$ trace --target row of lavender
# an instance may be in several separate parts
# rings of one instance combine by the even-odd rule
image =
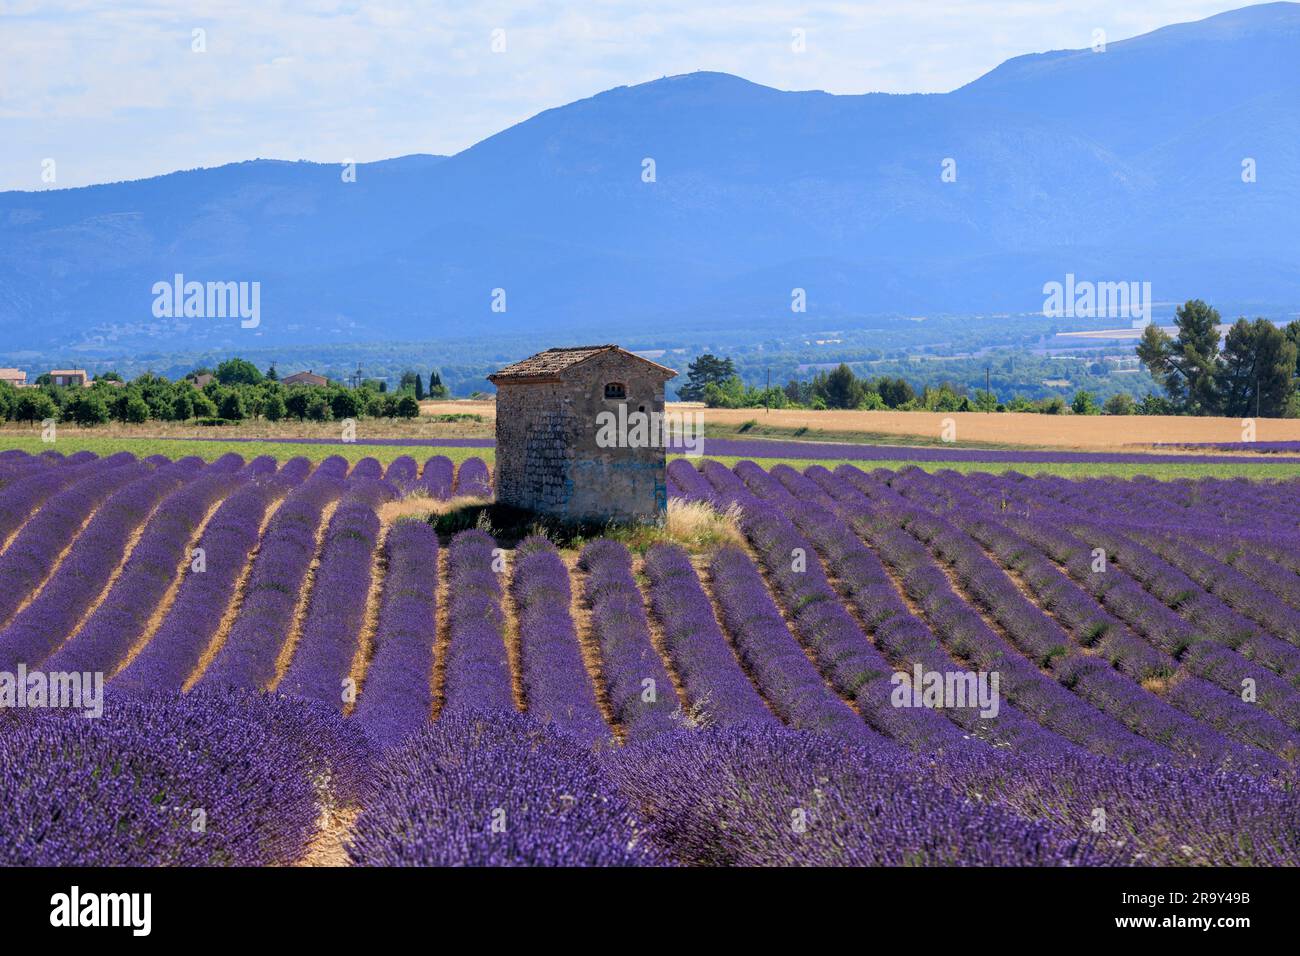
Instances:
[[[0,652],[6,665],[101,671],[110,677],[104,721],[82,721],[63,711],[0,710],[0,780],[6,797],[0,858],[9,863],[205,864],[284,863],[301,857],[314,833],[321,800],[356,805],[370,772],[371,748],[395,740],[428,721],[438,538],[426,522],[398,521],[381,547],[377,507],[400,494],[421,493],[435,498],[490,494],[490,474],[480,459],[464,462],[457,476],[448,458],[432,458],[422,470],[406,456],[384,469],[376,460],[327,459],[317,468],[296,458],[277,471],[272,459],[168,460],[0,454],[0,512],[4,517],[0,575],[7,601],[0,609]],[[371,646],[359,645],[372,581],[381,595]],[[364,696],[347,692],[354,665],[362,653],[371,653]],[[354,700],[356,721],[341,719]]]
[[[5,863],[196,864],[284,864],[303,858],[315,833],[321,780],[330,780],[333,798],[364,807],[348,845],[356,863],[529,865],[730,864],[1027,865],[1173,862],[1295,864],[1295,800],[1249,776],[1187,772],[1066,753],[1049,758],[982,746],[920,754],[883,739],[859,740],[754,723],[671,731],[601,756],[558,727],[512,711],[449,713],[383,755],[333,709],[287,696],[214,695],[202,691],[181,697],[114,700],[112,721],[89,722],[70,717],[39,720],[0,716],[0,822]]]
[[[413,458],[398,458],[387,470],[370,458],[350,470],[344,458],[329,458],[313,471],[306,459],[294,459],[277,471],[274,460],[262,457],[246,465],[234,454],[207,465],[192,457],[172,463],[161,457],[138,461],[127,453],[109,457],[0,454],[0,584],[0,669],[45,665],[49,670],[103,672],[124,689],[143,693],[186,688],[201,669],[207,686],[267,687],[287,675],[301,695],[342,700],[341,687],[329,685],[348,668],[330,656],[342,654],[359,631],[371,559],[378,523],[374,510],[380,502],[405,491],[449,498],[461,486],[481,495],[487,476],[482,461],[465,462],[457,484],[448,458],[434,457],[419,473]],[[315,589],[289,675],[277,668],[317,546],[317,530],[327,510],[336,509],[321,549],[320,587]]]
[[[1194,758],[1250,768],[1261,766],[1260,753],[1235,747],[1188,721],[1193,717],[1238,740],[1285,757],[1294,752],[1294,700],[1284,684],[1293,667],[1294,648],[1224,607],[1187,577],[1166,573],[1165,604],[1122,573],[1100,576],[1088,564],[1093,552],[1076,540],[1074,548],[1056,556],[1073,563],[1074,578],[1048,565],[1047,556],[1035,555],[1006,527],[993,526],[987,514],[975,525],[961,510],[929,515],[884,483],[893,476],[893,484],[928,504],[959,493],[964,479],[951,475],[932,477],[918,470],[873,479],[849,467],[835,475],[814,466],[805,476],[779,465],[770,475],[745,462],[736,471],[768,498],[785,494],[786,512],[809,534],[820,534],[823,557],[836,558],[825,528],[836,524],[831,508],[863,534],[898,572],[904,590],[966,658],[983,645],[989,652],[972,658],[1011,660],[1010,698],[1022,692],[1015,671],[1024,671],[1026,693],[1038,678],[1024,668],[1032,664],[1141,735]],[[1283,627],[1291,615],[1242,585],[1234,591],[1250,616],[1269,623],[1275,633],[1296,634],[1295,628]],[[1050,612],[1050,617],[1025,597],[994,561],[950,521],[969,531],[987,547],[1001,551],[1013,571]],[[759,548],[772,536],[773,519],[751,505],[745,521],[747,533]],[[1139,622],[1138,635],[1121,626],[1083,588],[1089,586],[1117,610]],[[1134,554],[1129,540],[1130,561],[1142,569],[1148,586],[1154,583],[1160,560],[1151,553]],[[1261,706],[1247,706],[1238,696],[1245,678],[1261,693]],[[704,469],[716,486],[737,482],[729,472],[710,463]],[[1022,479],[1024,488],[1075,487],[1075,483],[1041,479]],[[1062,522],[1054,518],[1031,532],[1060,540]],[[860,586],[860,568],[840,579],[850,598]],[[869,606],[859,608],[884,641],[890,637]],[[1122,739],[1109,728],[1093,742],[1093,750]],[[938,576],[941,566],[958,579],[962,597]],[[1164,702],[1139,691],[1139,685],[1168,692]],[[966,484],[996,485],[1000,479],[975,475]],[[679,485],[700,480],[674,466]],[[975,500],[1007,503],[996,494],[966,495]],[[1099,530],[1092,540],[1106,540],[1121,554],[1118,541]],[[982,607],[993,626],[986,626],[968,605]],[[1208,581],[1223,568],[1207,569],[1201,560],[1202,580]],[[777,546],[777,557],[792,550],[791,540]],[[1097,501],[1095,493],[1078,489],[1080,498]],[[800,507],[783,488],[782,483],[797,492]],[[695,492],[717,496],[708,486]],[[1192,621],[1173,610],[1180,605]]]
[[[579,562],[605,669],[599,685],[629,745],[604,757],[604,777],[578,794],[580,835],[555,827],[553,839],[574,841],[561,856],[570,862],[610,862],[618,845],[684,863],[935,862],[1021,862],[1297,863],[1297,805],[1288,787],[1295,739],[1287,725],[1178,667],[1173,657],[1127,633],[1099,631],[1081,589],[1057,597],[1076,617],[1060,624],[1015,590],[988,554],[965,548],[955,526],[936,525],[878,478],[740,466],[734,472],[707,461],[701,474],[682,462],[669,472],[674,494],[742,505],[749,550],[723,548],[700,575],[687,554],[670,544],[651,547],[643,564],[654,622],[648,623],[623,546],[607,540],[588,547]],[[452,544],[453,605],[447,705],[474,727],[467,745],[464,725],[441,725],[408,742],[392,784],[401,795],[365,813],[353,857],[360,862],[553,862],[558,851],[529,825],[526,843],[492,839],[488,819],[504,823],[514,784],[553,794],[565,792],[549,772],[531,767],[516,781],[503,779],[493,758],[556,748],[534,724],[515,725],[514,707],[534,705],[571,741],[590,744],[599,725],[574,649],[568,581],[547,543],[525,543],[511,590],[519,616],[521,687],[511,687],[499,551],[488,536],[468,531]],[[978,663],[1006,674],[1009,701],[993,719],[966,708],[904,710],[891,705],[887,676],[914,663],[941,670]],[[646,720],[634,688],[656,685],[649,663],[670,665],[679,709],[658,727]],[[616,805],[624,801],[606,841],[592,840],[593,810]],[[481,685],[454,678],[474,658],[488,665]],[[456,849],[439,842],[430,820],[457,830]],[[1074,641],[1106,642],[1108,657],[1086,655]],[[619,599],[616,623],[600,601],[606,590]],[[456,610],[461,585],[476,596]],[[472,779],[459,772],[468,763],[481,769]],[[393,835],[420,833],[415,845]]]
[[[427,712],[430,682],[409,676],[445,668],[443,718],[382,756],[352,850],[359,862],[982,862],[1295,862],[1295,808],[1266,776],[1277,769],[1260,747],[1167,748],[1173,711],[1142,712],[1123,726],[1096,704],[1118,694],[1103,678],[1088,708],[1068,695],[1080,667],[1054,675],[1012,662],[1016,699],[992,722],[968,711],[901,710],[888,705],[886,674],[907,655],[939,647],[996,661],[1017,652],[1015,627],[996,628],[966,607],[942,573],[923,562],[926,541],[886,507],[876,529],[845,506],[872,502],[868,492],[828,474],[705,465],[704,476],[674,466],[673,483],[687,493],[742,503],[752,552],[724,548],[700,576],[684,551],[664,544],[651,549],[644,561],[653,620],[646,614],[625,548],[607,540],[588,547],[581,558],[577,595],[553,547],[533,540],[519,550],[508,598],[502,586],[505,554],[482,532],[465,532],[448,549],[449,633],[429,654],[428,644],[379,641],[367,684],[404,675],[413,706],[387,715],[390,745],[415,730],[409,715]],[[389,564],[379,616],[408,615],[412,634],[431,622],[435,595],[415,577],[399,588],[398,534],[420,526],[397,525],[382,549]],[[319,686],[323,709],[337,713],[329,694],[351,656],[306,654],[288,667],[299,687]],[[328,531],[317,575],[359,565],[356,548],[331,549]],[[592,650],[579,645],[570,608],[579,593],[590,605]],[[594,758],[590,746],[609,742],[602,706],[629,746]],[[366,716],[377,697],[362,693],[355,715],[370,727],[385,727],[384,717]],[[351,514],[342,543],[366,538],[365,521]],[[1252,775],[1199,772],[1207,764],[1251,768]],[[519,616],[518,645],[507,646],[506,614]],[[1097,810],[1114,820],[1108,836],[1096,836]],[[896,587],[900,573],[919,582],[910,595]],[[298,649],[313,647],[310,611]],[[797,573],[788,560],[796,549],[810,559]],[[521,703],[547,724],[514,713]],[[339,762],[315,752],[311,767]],[[1122,695],[1111,710],[1127,716]]]
[[[1242,464],[1242,457],[1210,452],[1227,452],[1298,456],[1271,459],[1283,463],[1300,462],[1300,442],[1244,442],[1155,444],[1152,448],[1128,452],[1055,450],[1044,448],[1017,448],[957,447],[941,444],[868,444],[855,442],[764,439],[710,438],[704,439],[702,447],[689,447],[674,437],[666,448],[669,455],[687,453],[718,458],[856,461],[867,462],[962,462],[992,464],[1038,464],[1061,463],[1092,464]],[[496,445],[492,438],[362,438],[349,443],[377,447],[435,447],[491,449]],[[287,444],[343,444],[343,439],[289,438],[279,440]],[[211,440],[239,443],[259,441],[254,438],[220,438]]]

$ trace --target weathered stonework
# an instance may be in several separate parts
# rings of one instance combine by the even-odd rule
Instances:
[[[581,349],[549,350],[488,376],[497,385],[495,489],[497,501],[570,521],[657,520],[666,510],[665,450],[660,442],[642,447],[601,447],[597,439],[600,412],[618,413],[620,404],[627,414],[664,412],[664,384],[675,372],[613,346],[595,346]],[[623,397],[606,397],[607,386],[622,386]]]

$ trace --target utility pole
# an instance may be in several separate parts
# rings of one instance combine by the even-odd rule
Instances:
[[[986,363],[986,386],[985,390],[987,395],[991,396],[991,387],[990,383],[991,373],[991,365]]]
[[[765,414],[770,413],[770,367],[766,371],[765,403]]]

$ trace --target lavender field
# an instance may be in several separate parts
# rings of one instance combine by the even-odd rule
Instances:
[[[1300,862],[1300,484],[1221,480],[1089,479],[756,465],[677,459],[668,466],[670,509],[694,502],[735,522],[735,536],[718,546],[689,548],[666,531],[656,539],[509,537],[482,526],[443,534],[426,515],[492,496],[492,472],[482,460],[290,461],[41,454],[1,452],[0,465],[0,863],[8,865],[761,865],[1293,865]],[[75,675],[85,707],[54,706]]]

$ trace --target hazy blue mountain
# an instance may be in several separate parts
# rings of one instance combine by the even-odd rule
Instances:
[[[118,352],[138,347],[364,341],[529,331],[616,339],[630,331],[826,327],[864,316],[1038,309],[1044,283],[1070,273],[1100,281],[1149,280],[1158,302],[1200,297],[1293,311],[1300,305],[1300,4],[1274,2],[1108,44],[1106,52],[1062,51],[1018,57],[948,95],[849,95],[776,91],[727,74],[696,73],[613,90],[538,115],[451,157],[411,156],[358,166],[356,182],[344,183],[339,165],[261,160],[138,181],[68,190],[0,193],[0,337],[5,351],[80,343]],[[261,282],[261,327],[246,331],[229,319],[155,320],[150,287],[180,272],[192,280]],[[807,289],[808,313],[790,314],[793,287]],[[941,163],[950,156],[957,162],[957,182],[941,182]],[[1242,183],[1241,163],[1248,156],[1257,164],[1258,182]],[[507,313],[490,311],[492,289],[506,289]],[[642,182],[642,161],[655,160],[657,182]]]

